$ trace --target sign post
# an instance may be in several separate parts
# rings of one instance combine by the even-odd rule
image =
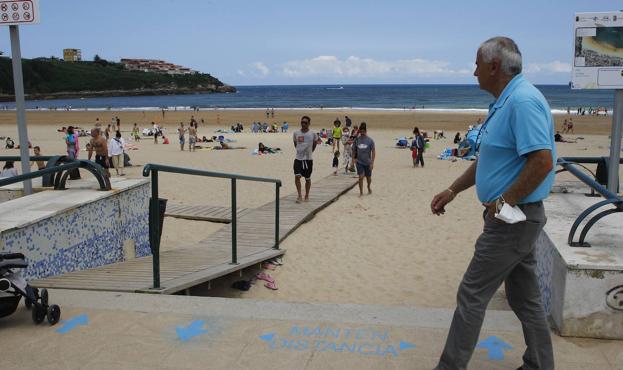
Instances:
[[[24,94],[19,30],[18,26],[21,24],[35,24],[39,23],[38,0],[29,0],[7,1],[0,0],[0,25],[8,25],[10,30],[10,37],[12,58],[13,76],[19,139],[22,174],[30,173],[29,148],[29,143],[25,115],[25,101]],[[32,181],[29,179],[23,181],[23,190],[25,195],[32,194]]]
[[[599,13],[579,13],[575,14],[574,31],[574,51],[572,80],[571,85],[572,89],[608,89],[615,90],[615,94],[611,137],[610,154],[608,166],[608,190],[616,194],[619,187],[619,165],[621,154],[621,149],[623,114],[623,11],[615,11]]]
[[[623,113],[623,89],[616,89],[615,94],[612,129],[611,131],[610,160],[608,166],[608,189],[616,194],[618,189],[618,183],[619,179],[618,177],[621,148],[622,135]]]

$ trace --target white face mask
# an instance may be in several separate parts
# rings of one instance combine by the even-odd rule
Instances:
[[[509,224],[513,224],[525,221],[526,217],[522,210],[516,205],[512,207],[507,203],[504,203],[502,207],[499,211],[495,213],[495,218],[499,219]]]

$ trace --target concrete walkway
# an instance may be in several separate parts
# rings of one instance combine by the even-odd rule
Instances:
[[[313,304],[179,296],[162,296],[128,293],[52,290],[50,296],[51,302],[62,304],[64,321],[51,328],[46,323],[36,327],[22,304],[15,314],[0,320],[2,358],[0,369],[213,369],[433,369],[444,343],[452,312],[445,309],[419,309],[411,307],[388,307],[375,305]],[[470,369],[515,369],[520,365],[524,344],[520,325],[511,311],[488,311],[479,346],[470,364]],[[557,369],[623,370],[623,342],[564,338],[554,336]]]

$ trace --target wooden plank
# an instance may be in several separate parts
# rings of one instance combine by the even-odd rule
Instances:
[[[207,282],[245,268],[259,262],[273,258],[285,254],[285,250],[266,250],[257,254],[239,259],[239,265],[228,265],[230,264],[217,265],[205,270],[196,273],[181,277],[173,281],[167,282],[167,286],[156,292],[162,294],[173,294],[182,290]],[[136,292],[153,293],[156,291],[149,289],[139,290]]]

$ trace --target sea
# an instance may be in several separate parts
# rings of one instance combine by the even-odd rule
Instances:
[[[211,109],[298,109],[302,108],[321,109],[403,110],[410,109],[437,112],[469,112],[482,113],[486,111],[493,98],[476,85],[432,85],[297,85],[265,86],[237,86],[237,93],[227,93],[176,95],[86,98],[43,100],[31,100],[26,102],[27,109],[34,110],[64,109],[73,110],[120,110],[141,111],[158,110],[165,108],[170,110]],[[578,107],[590,108],[605,107],[611,114],[614,98],[614,91],[606,90],[573,90],[567,85],[536,85],[548,100],[553,113],[566,113],[568,107],[571,113],[576,113]],[[14,103],[0,103],[0,109],[15,109]]]

